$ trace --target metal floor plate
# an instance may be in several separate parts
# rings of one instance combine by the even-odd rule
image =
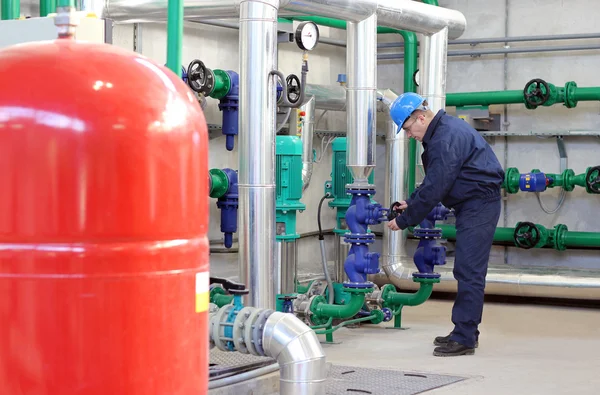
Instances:
[[[394,370],[332,365],[328,363],[329,367],[326,395],[411,395],[418,394],[465,380],[465,377],[424,373],[405,372]],[[226,377],[228,371],[259,363],[272,364],[275,360],[265,357],[258,357],[237,352],[224,352],[214,348],[210,352],[210,373],[218,375],[221,370]]]
[[[392,370],[354,367],[333,365],[329,372],[326,393],[328,395],[359,395],[363,394],[384,395],[409,395],[418,394],[451,384],[465,380],[465,377],[443,375],[424,373],[412,373]]]

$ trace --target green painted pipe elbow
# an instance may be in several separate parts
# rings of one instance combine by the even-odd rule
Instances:
[[[401,293],[396,291],[395,287],[391,284],[386,284],[382,289],[382,298],[384,302],[383,306],[394,310],[402,306],[416,306],[424,303],[431,296],[433,289],[433,284],[441,282],[439,278],[435,279],[429,279],[413,278],[413,281],[420,283],[420,289],[415,293]]]
[[[229,180],[226,174],[223,170],[214,168],[209,170],[209,196],[212,198],[219,198],[223,196],[227,191],[229,187]]]
[[[348,303],[342,305],[328,304],[325,298],[321,295],[316,297],[311,304],[310,309],[313,314],[314,314],[313,321],[318,320],[325,320],[330,318],[339,319],[347,319],[355,316],[360,311],[364,304],[365,298],[365,294],[372,291],[372,289],[355,289],[343,288],[344,292],[350,293],[350,299]]]

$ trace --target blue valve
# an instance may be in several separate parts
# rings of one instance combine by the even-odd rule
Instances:
[[[547,187],[553,180],[547,178],[545,174],[541,172],[537,172],[533,173],[526,173],[520,175],[519,183],[519,187],[521,191],[530,192],[541,192],[545,191]]]
[[[372,288],[372,283],[367,281],[367,274],[375,274],[379,272],[379,253],[369,252],[369,244],[374,243],[375,238],[374,234],[368,232],[368,226],[377,224],[388,220],[388,214],[389,210],[376,203],[371,203],[370,197],[375,194],[375,190],[370,186],[363,187],[349,187],[346,192],[352,195],[351,203],[346,213],[345,217],[348,228],[350,232],[346,234],[344,240],[351,245],[350,251],[345,261],[344,267],[350,281],[343,285],[348,288]]]
[[[413,236],[420,239],[417,249],[414,255],[413,260],[418,270],[418,273],[413,273],[413,277],[418,278],[439,278],[441,275],[433,271],[434,266],[446,264],[446,247],[438,242],[442,237],[442,230],[439,228],[435,228],[435,220],[444,220],[451,214],[451,210],[439,203],[420,224],[419,227],[414,228],[413,232]]]

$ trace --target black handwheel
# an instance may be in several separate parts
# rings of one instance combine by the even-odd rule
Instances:
[[[524,249],[530,249],[536,246],[539,241],[541,236],[539,230],[535,224],[530,222],[521,222],[515,227],[514,234],[514,240],[517,246]]]
[[[531,107],[535,107],[540,106],[544,104],[549,100],[550,96],[550,88],[549,84],[545,81],[541,79],[537,78],[538,79],[533,79],[526,84],[524,90],[524,96],[526,101]]]
[[[596,166],[589,168],[586,174],[586,182],[587,190],[591,193],[596,194],[600,194],[600,166]]]
[[[187,78],[188,84],[193,91],[206,95],[210,93],[214,86],[214,77],[211,70],[208,69],[202,61],[195,59],[189,64],[187,72]]]
[[[390,206],[387,217],[388,221],[392,221],[393,220],[398,216],[402,214],[403,210],[399,209],[394,209],[394,207],[400,204],[399,202],[395,202]]]
[[[287,93],[287,97],[288,101],[292,104],[296,104],[300,98],[301,94],[301,83],[299,78],[295,74],[291,74],[286,77]]]

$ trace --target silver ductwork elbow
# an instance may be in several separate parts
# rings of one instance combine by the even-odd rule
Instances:
[[[326,368],[326,358],[318,339],[313,330],[292,314],[275,312],[269,316],[264,328],[263,335],[263,346],[266,355],[276,359],[280,366],[280,393],[288,395],[301,395],[324,394],[327,375]]]
[[[315,332],[293,314],[278,312],[272,310],[249,307],[245,307],[238,312],[231,319],[230,314],[235,307],[232,303],[219,309],[211,303],[209,311],[209,337],[211,348],[216,347],[222,351],[232,351],[229,346],[233,343],[234,351],[257,356],[267,356],[277,360],[280,370],[280,395],[324,395],[327,376],[326,358]],[[233,327],[233,339],[225,335],[225,329]]]

